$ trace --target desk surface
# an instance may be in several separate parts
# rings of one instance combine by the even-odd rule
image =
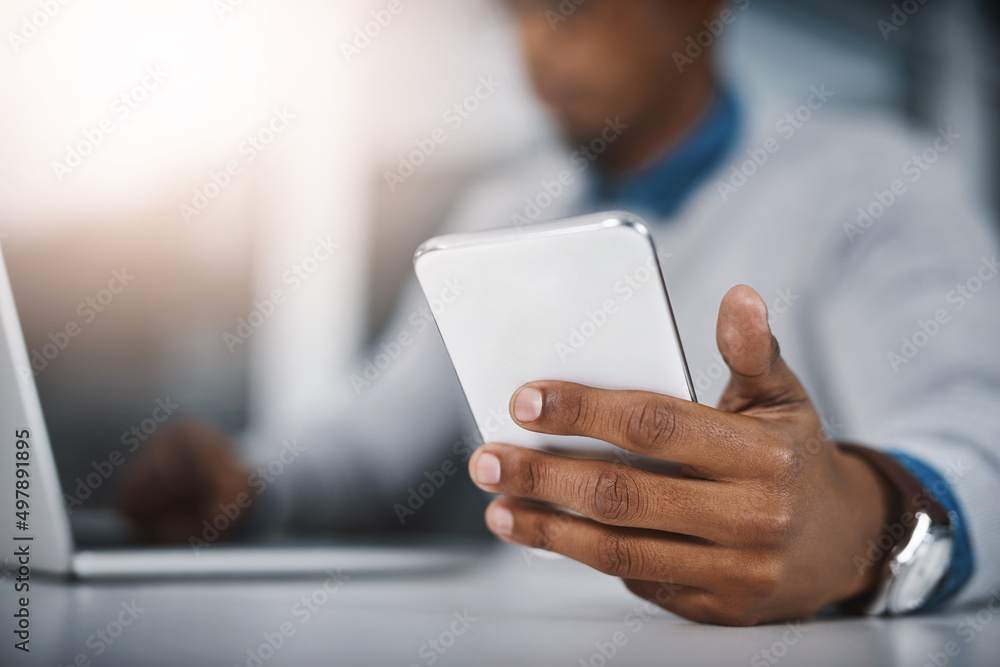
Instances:
[[[345,578],[281,580],[152,582],[105,584],[33,582],[31,656],[13,650],[10,629],[14,603],[9,581],[2,583],[4,628],[0,665],[51,665],[88,664],[107,666],[211,665],[255,667],[294,666],[554,665],[604,667],[610,665],[768,665],[989,666],[1000,665],[1000,616],[986,607],[901,619],[830,619],[801,624],[746,628],[723,628],[692,624],[661,611],[648,613],[649,605],[629,594],[619,582],[570,561],[539,557],[514,547],[502,547],[466,571],[419,578],[373,579]]]

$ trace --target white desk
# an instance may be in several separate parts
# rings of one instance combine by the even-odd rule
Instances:
[[[540,665],[544,666],[713,665],[862,665],[922,667],[936,654],[940,666],[1000,666],[1000,613],[995,620],[986,608],[893,620],[831,619],[800,625],[797,634],[784,625],[750,628],[724,628],[693,624],[660,611],[643,621],[644,602],[628,593],[620,582],[568,561],[536,558],[529,563],[520,549],[504,547],[470,570],[432,577],[389,580],[349,579],[331,593],[321,592],[323,580],[135,582],[124,584],[78,584],[36,581],[32,588],[32,652],[29,657],[12,650],[13,595],[9,581],[3,583],[3,645],[0,649],[0,665],[68,665],[82,653],[93,665],[138,667],[204,665],[265,667],[279,666]],[[266,661],[254,662],[247,653],[265,643],[264,635],[279,632],[283,624],[294,631]],[[116,634],[124,606],[134,602],[141,611],[109,646],[94,634],[100,629]],[[978,613],[990,622],[978,631],[957,629],[964,617]],[[315,593],[314,612],[296,603]],[[610,660],[600,654],[601,645],[608,653],[616,638],[619,644]],[[950,641],[958,651],[953,658],[944,654]],[[430,646],[435,639],[443,653]]]

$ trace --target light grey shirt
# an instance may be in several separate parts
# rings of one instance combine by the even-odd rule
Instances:
[[[910,136],[890,119],[818,115],[797,129],[779,121],[792,107],[763,107],[751,116],[741,144],[671,220],[649,220],[700,402],[714,406],[729,376],[715,346],[715,325],[721,298],[734,284],[750,284],[765,300],[786,361],[808,389],[832,439],[902,450],[933,466],[949,481],[968,521],[976,565],[974,576],[953,603],[979,598],[1000,582],[1000,299],[996,237],[947,150],[957,142],[976,140],[948,127],[933,135]],[[311,443],[301,461],[275,482],[287,515],[310,525],[331,527],[386,514],[406,498],[405,489],[447,459],[467,458],[474,429],[449,360],[415,284],[409,285],[382,340],[389,346],[407,332],[410,342],[394,359],[376,347],[366,359],[384,366],[350,406],[318,419],[303,439]],[[447,231],[482,229],[511,225],[515,215],[543,220],[586,212],[586,160],[573,160],[567,150],[546,149],[474,188],[457,209]],[[564,172],[565,191],[553,199],[540,195]],[[363,360],[353,381],[365,377]]]

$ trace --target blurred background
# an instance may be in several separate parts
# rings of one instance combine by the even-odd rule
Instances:
[[[466,185],[553,137],[553,129],[530,95],[505,12],[491,0],[401,0],[401,11],[367,38],[362,31],[386,0],[92,0],[62,4],[55,0],[5,0],[0,11],[0,95],[0,232],[65,490],[68,494],[111,452],[156,427],[160,415],[207,417],[234,435],[298,423],[351,397],[350,369],[385,324],[400,286],[410,277],[412,250],[444,223]],[[996,7],[968,0],[925,2],[902,29],[884,35],[878,24],[894,11],[893,2],[753,0],[724,37],[723,60],[730,79],[745,95],[794,95],[822,82],[838,93],[831,105],[873,108],[902,116],[915,127],[957,126],[976,140],[957,143],[983,197],[999,207],[1000,89]],[[390,185],[384,177],[419,140],[447,127],[447,138],[405,182]],[[445,123],[443,114],[470,95],[484,76],[501,86],[458,123]],[[114,484],[96,487],[85,506],[107,506]],[[289,297],[270,316],[262,303],[276,287]],[[265,318],[259,328],[250,325],[255,311]],[[317,252],[325,240],[336,252]]]

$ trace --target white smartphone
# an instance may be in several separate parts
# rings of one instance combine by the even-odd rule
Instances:
[[[420,246],[414,257],[415,270],[484,441],[494,441],[593,458],[620,457],[623,450],[590,438],[543,435],[520,428],[509,415],[509,402],[516,389],[527,382],[542,380],[570,381],[608,389],[648,390],[690,400],[696,399],[651,235],[639,217],[626,212],[609,212],[525,227],[434,237]]]

